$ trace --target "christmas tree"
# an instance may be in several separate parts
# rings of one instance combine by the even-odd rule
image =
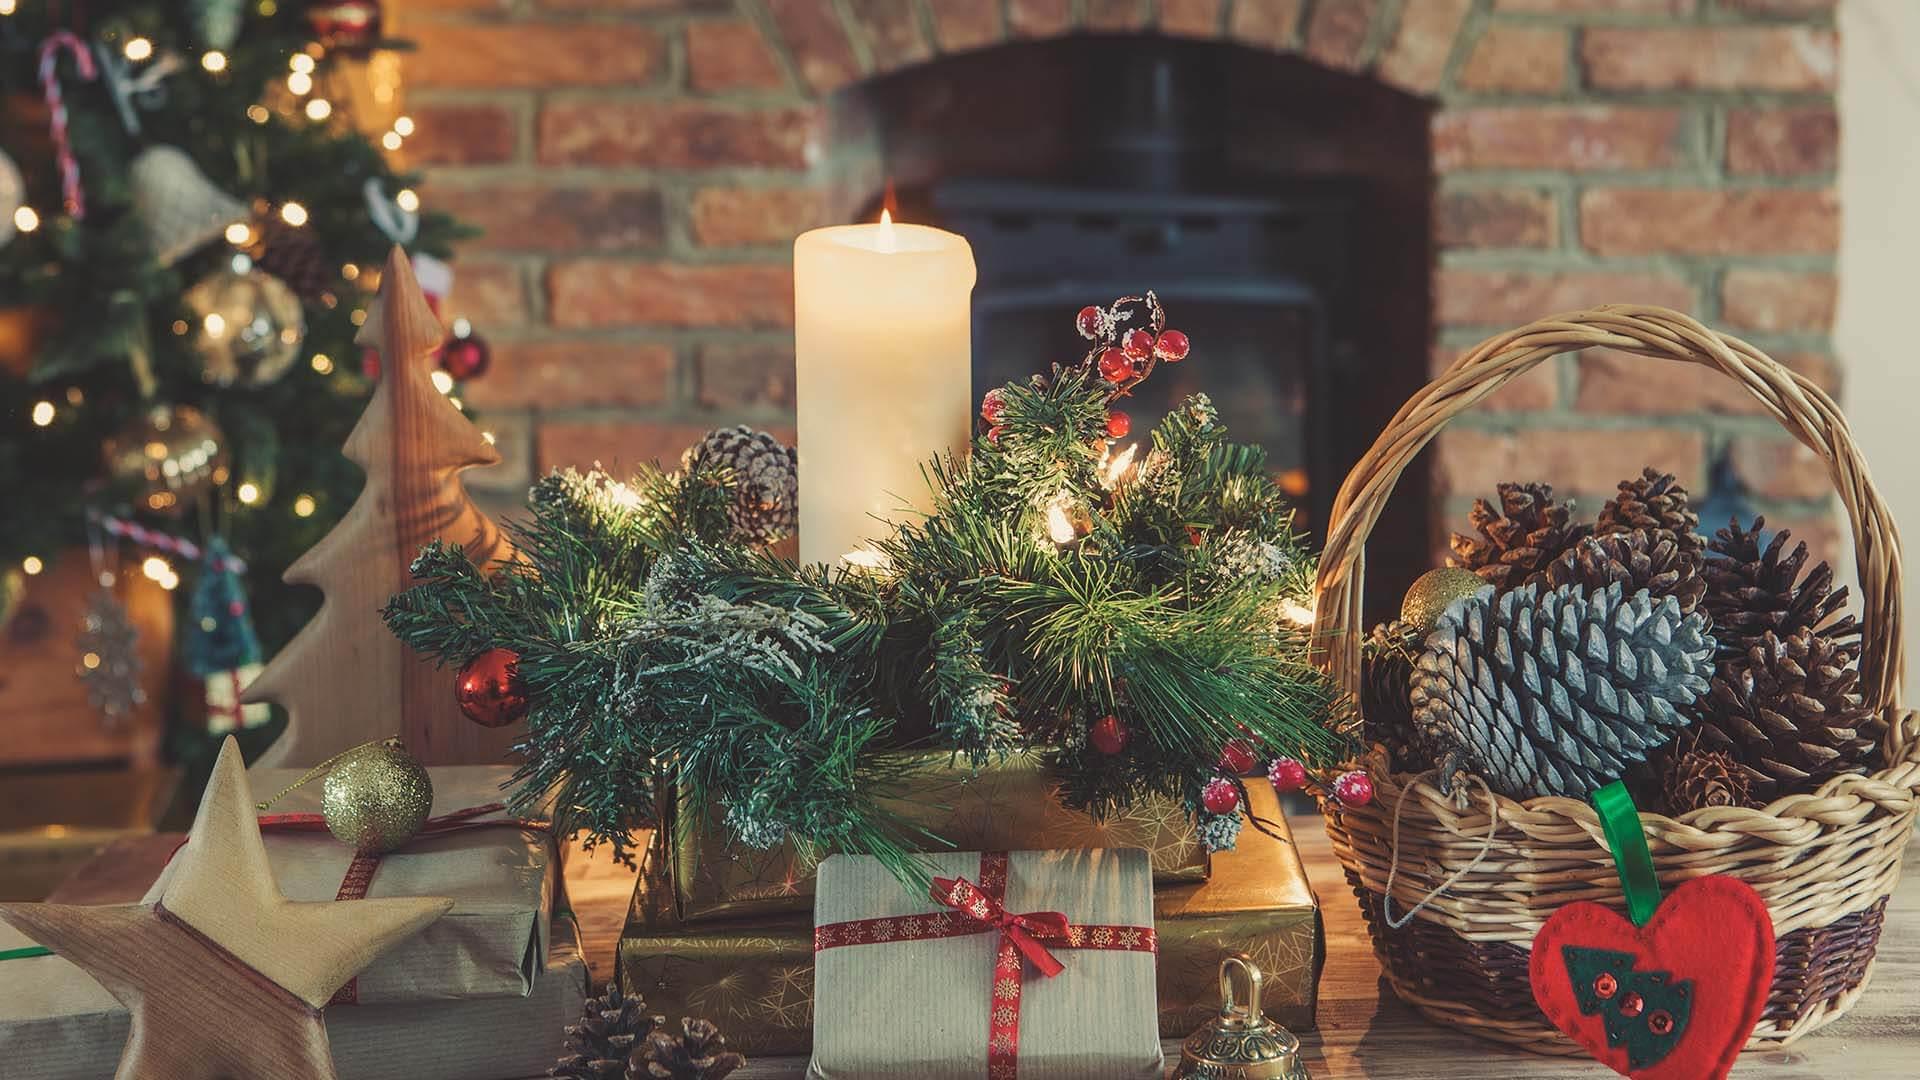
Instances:
[[[1685,1031],[1691,1008],[1692,981],[1670,982],[1667,972],[1635,970],[1633,954],[1608,950],[1567,946],[1562,949],[1567,971],[1581,1014],[1602,1017],[1610,1047],[1627,1049],[1629,1068],[1637,1070],[1661,1061],[1674,1049]]]
[[[416,253],[444,256],[459,230],[446,215],[421,211],[409,177],[391,168],[382,149],[401,149],[413,123],[369,87],[392,91],[392,46],[378,37],[379,4],[125,0],[71,4],[18,0],[0,9],[0,395],[0,567],[38,569],[84,545],[90,514],[117,517],[202,544],[222,534],[248,567],[243,586],[268,651],[287,640],[315,610],[313,592],[282,584],[279,575],[353,504],[362,474],[337,452],[372,390],[354,340],[387,249],[398,240]]]

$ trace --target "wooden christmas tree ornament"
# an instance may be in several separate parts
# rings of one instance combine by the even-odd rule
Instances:
[[[488,731],[462,719],[454,694],[455,671],[438,668],[395,640],[379,617],[389,598],[411,585],[407,567],[425,543],[436,538],[464,545],[468,557],[483,568],[511,558],[511,549],[495,525],[475,506],[458,477],[467,468],[497,463],[498,454],[479,431],[433,384],[431,352],[446,336],[428,307],[407,256],[396,246],[385,265],[380,292],[356,341],[380,349],[383,373],[368,406],[343,448],[346,456],[366,471],[365,489],[338,526],[288,569],[285,581],[318,586],[326,596],[321,610],[246,689],[245,701],[279,703],[291,713],[288,730],[257,765],[308,767],[359,744],[399,734],[417,758],[427,764],[498,763],[523,729],[517,724]]]
[[[132,1012],[131,1030],[115,1078],[331,1080],[335,1075],[321,1011],[334,992],[386,949],[417,932],[452,908],[448,898],[415,898],[299,903],[286,900],[274,884],[238,744],[228,737],[165,891],[141,904],[100,906],[0,904],[0,918],[85,970]]]

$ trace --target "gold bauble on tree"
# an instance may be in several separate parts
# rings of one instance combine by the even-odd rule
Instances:
[[[382,854],[397,848],[418,834],[430,814],[434,794],[429,774],[397,738],[366,744],[344,752],[329,768],[322,783],[322,815],[333,837],[363,853]]]
[[[1403,599],[1401,621],[1425,633],[1431,631],[1440,615],[1455,601],[1470,596],[1487,586],[1487,582],[1473,571],[1456,567],[1443,567],[1429,571],[1416,580]]]
[[[113,482],[127,486],[130,495],[142,509],[163,514],[177,514],[200,501],[210,490],[228,480],[229,464],[223,433],[204,413],[188,405],[153,404],[140,413],[131,423],[105,441],[103,448],[106,470]]]

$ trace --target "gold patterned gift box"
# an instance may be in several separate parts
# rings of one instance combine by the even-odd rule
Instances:
[[[909,769],[901,782],[919,793],[914,802],[898,801],[889,806],[905,823],[945,840],[952,850],[1037,850],[1053,848],[1137,847],[1148,851],[1157,883],[1205,880],[1210,864],[1190,816],[1177,800],[1157,797],[1142,799],[1127,811],[1100,820],[1065,806],[1038,756],[1023,755],[978,771],[952,764],[948,753],[927,753]],[[790,843],[765,851],[733,843],[714,812],[703,815],[682,801],[670,830],[672,877],[681,920],[690,921],[805,913],[812,910],[816,859]]]
[[[1218,963],[1223,956],[1239,950],[1253,955],[1266,975],[1262,1006],[1270,1017],[1296,1031],[1312,1029],[1324,944],[1318,905],[1292,843],[1248,828],[1242,832],[1237,850],[1213,855],[1212,872],[1207,881],[1157,886],[1154,904],[1159,947],[1157,997],[1161,1035],[1182,1038],[1219,1009]],[[709,1017],[727,1029],[730,1042],[750,1054],[802,1054],[810,1051],[813,1002],[812,928],[805,915],[689,924],[678,917],[667,866],[650,858],[618,949],[618,977],[624,989],[645,995],[651,1013]],[[1270,788],[1249,784],[1253,812],[1271,823],[1284,820]]]

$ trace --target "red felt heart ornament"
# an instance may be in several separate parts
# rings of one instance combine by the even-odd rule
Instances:
[[[1724,1080],[1760,1018],[1770,988],[1774,966],[1774,931],[1764,902],[1750,887],[1728,876],[1710,876],[1686,882],[1668,894],[1641,928],[1607,907],[1585,901],[1564,906],[1551,917],[1534,938],[1529,969],[1535,999],[1550,1021],[1605,1065],[1634,1080]]]

